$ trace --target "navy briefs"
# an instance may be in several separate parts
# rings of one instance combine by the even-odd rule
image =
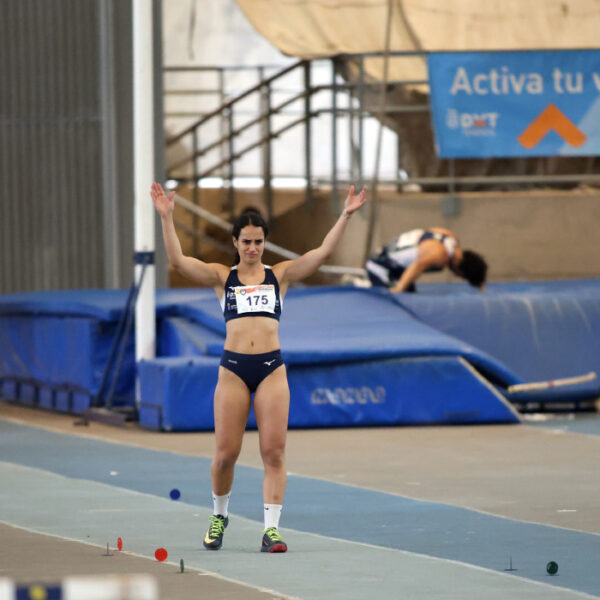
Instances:
[[[395,263],[389,259],[387,248],[383,248],[381,252],[376,256],[372,257],[367,263],[366,267],[367,275],[373,287],[386,287],[391,288],[399,281],[406,268]],[[408,292],[416,292],[416,287],[413,281],[405,291]],[[382,268],[383,272],[374,272],[375,264]],[[369,262],[374,266],[371,269]],[[383,278],[387,276],[387,281]]]
[[[261,382],[272,372],[284,363],[282,357],[280,349],[266,353],[258,354],[243,354],[224,350],[221,360],[220,365],[237,375],[246,385],[251,393],[255,392]]]

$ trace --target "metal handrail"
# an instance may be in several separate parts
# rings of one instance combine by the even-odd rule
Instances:
[[[216,170],[234,160],[241,158],[244,154],[261,146],[266,142],[277,137],[286,131],[301,123],[305,123],[315,116],[317,112],[313,112],[307,116],[304,116],[286,125],[269,135],[262,138],[239,151],[232,154],[227,158],[214,165],[210,168],[200,173],[192,179],[201,179],[208,176]],[[191,158],[189,158],[182,162],[182,164],[190,162]],[[182,179],[173,177],[173,179]],[[225,139],[229,139],[229,136]]]
[[[271,109],[268,114],[260,113],[258,117],[246,123],[229,134],[223,136],[214,142],[192,154],[178,162],[170,166],[170,170],[174,170],[181,166],[198,158],[210,151],[218,147],[225,142],[231,137],[235,137],[252,127],[262,122],[266,117],[277,113],[287,106],[303,98],[307,95],[326,88],[326,86],[316,86],[307,92],[304,91],[297,94],[293,97],[283,102],[279,105]],[[266,138],[262,140],[263,143],[267,141]],[[271,136],[270,139],[275,136]]]
[[[303,65],[306,61],[302,60],[293,64],[242,93],[208,114],[198,121],[188,127],[178,134],[167,139],[165,144],[170,145],[196,130],[197,128],[216,116],[220,116],[224,112],[229,109],[235,104],[268,85],[272,82],[285,75],[299,66]]]

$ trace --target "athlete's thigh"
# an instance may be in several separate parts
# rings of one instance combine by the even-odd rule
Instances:
[[[219,375],[214,397],[214,407],[215,433],[217,448],[223,449],[241,446],[241,442],[246,425],[251,405],[250,393],[245,383],[235,374],[221,366],[219,370]]]
[[[285,445],[289,413],[290,395],[285,365],[281,365],[265,378],[256,390],[254,398],[254,410],[259,431],[259,441],[261,448]]]

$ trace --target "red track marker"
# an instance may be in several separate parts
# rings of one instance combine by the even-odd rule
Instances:
[[[162,548],[158,548],[155,552],[155,556],[156,560],[160,562],[164,561],[168,557],[168,553],[166,549]]]

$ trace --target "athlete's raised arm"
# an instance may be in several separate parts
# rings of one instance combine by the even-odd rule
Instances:
[[[348,221],[353,213],[360,209],[367,200],[366,188],[362,189],[358,194],[354,195],[354,186],[351,186],[344,204],[344,210],[328,233],[319,247],[309,251],[296,259],[279,263],[273,267],[274,272],[281,284],[285,285],[295,281],[299,281],[313,274],[321,266],[334,250],[344,234]]]
[[[202,286],[217,288],[222,287],[229,271],[226,266],[216,263],[206,263],[195,258],[184,255],[175,228],[173,220],[174,200],[175,192],[173,191],[168,198],[159,182],[154,182],[151,187],[151,196],[157,211],[161,218],[163,237],[165,248],[170,265],[185,277]]]

